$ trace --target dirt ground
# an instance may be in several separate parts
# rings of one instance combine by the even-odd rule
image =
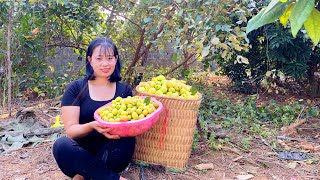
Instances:
[[[251,179],[262,180],[289,180],[320,179],[320,166],[319,161],[311,164],[306,161],[289,161],[279,160],[276,154],[265,145],[258,140],[250,152],[246,153],[240,151],[229,147],[225,147],[219,151],[214,151],[207,149],[203,149],[197,152],[193,151],[188,163],[188,167],[186,171],[182,173],[172,172],[161,167],[153,166],[143,167],[144,176],[146,180],[169,180],[173,179],[188,180],[198,179],[205,180],[235,179],[239,175],[253,175]],[[19,149],[6,154],[0,155],[0,179],[5,180],[47,180],[60,179],[58,180],[71,179],[64,175],[57,166],[52,155],[52,143],[44,143],[32,148],[28,147]],[[132,163],[128,170],[121,175],[131,180],[140,180],[140,169],[139,165]],[[214,168],[210,170],[198,170],[193,167],[203,163],[212,163]],[[320,152],[311,154],[313,157],[319,160]],[[296,168],[289,167],[292,162],[296,162]]]
[[[187,170],[182,173],[171,171],[163,167],[151,165],[147,166],[141,166],[134,162],[132,162],[127,171],[120,174],[130,180],[170,180],[174,179],[183,180],[224,180],[239,179],[243,180],[247,179],[258,180],[320,180],[320,119],[310,119],[297,128],[297,133],[290,136],[291,139],[274,140],[273,142],[268,142],[259,136],[251,140],[251,147],[248,151],[235,146],[222,145],[220,150],[212,150],[204,142],[199,142],[193,150],[188,162]],[[0,180],[61,180],[70,179],[61,172],[57,166],[52,154],[52,141],[38,143],[35,147],[28,146],[0,154]],[[269,145],[272,143],[277,143],[277,145],[289,151],[294,151],[304,153],[310,158],[306,160],[281,160],[276,151]],[[57,112],[57,108],[51,108],[51,110],[41,111],[45,113],[35,113],[37,119],[41,121],[48,126],[54,123],[54,116]],[[213,169],[198,170],[194,167],[200,164],[213,164]],[[4,123],[10,119],[0,117],[1,123]],[[58,104],[50,102],[49,106],[54,106]],[[38,110],[42,108],[37,107]]]

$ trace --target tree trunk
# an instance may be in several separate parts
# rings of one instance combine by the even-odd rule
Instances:
[[[6,58],[5,58],[2,60],[1,58],[0,63],[0,105],[1,107],[5,107],[6,101],[6,96],[5,94],[6,90],[5,86],[6,80],[5,82],[6,72],[6,68],[5,70],[6,66],[5,64],[6,62]],[[3,32],[1,48],[6,46],[5,45],[6,33],[4,32]]]
[[[1,106],[4,107],[5,107],[6,103],[6,83],[4,79],[1,85],[3,84],[3,90],[1,98],[2,98],[2,102]]]
[[[135,72],[137,73],[135,77],[132,85],[130,86],[133,88],[134,88],[142,81],[144,72],[140,71],[139,72]],[[145,64],[148,58],[149,49],[147,49],[147,50],[142,57],[142,59],[140,65],[141,67],[145,67]]]
[[[125,73],[125,82],[129,84],[131,84],[132,75],[133,73],[133,69],[138,61],[140,57],[140,52],[144,42],[145,30],[146,29],[142,29],[140,33],[140,38],[139,43],[136,49],[134,57],[131,63],[128,67]]]
[[[12,91],[11,93],[12,89],[11,79],[12,73],[11,75],[12,71],[11,54],[11,41],[12,29],[13,17],[12,19],[13,12],[13,8],[14,4],[11,5],[8,16],[7,36],[7,72],[8,90],[8,113],[9,117],[11,117],[12,101],[11,103]]]
[[[308,63],[307,76],[308,79],[307,80],[308,85],[306,87],[306,92],[313,97],[320,97],[320,87],[319,83],[320,79],[319,74],[319,68],[318,66],[320,61],[319,50],[320,52],[319,48],[315,47],[312,53]]]
[[[145,33],[145,29],[142,29],[139,44],[136,50],[135,55],[132,62],[131,63],[125,73],[125,82],[128,82],[126,83],[131,84],[132,77],[131,77],[133,73],[133,69],[135,66],[137,62],[145,53],[149,52],[150,49],[153,43],[149,43],[141,53],[140,53],[142,45],[144,45],[140,43],[143,43]],[[169,13],[168,13],[165,18],[165,19],[160,26],[157,32],[155,32],[150,40],[153,41],[157,40],[158,39],[158,35],[162,32],[165,26],[171,18],[173,16]],[[170,11],[174,11],[176,9],[174,8]]]

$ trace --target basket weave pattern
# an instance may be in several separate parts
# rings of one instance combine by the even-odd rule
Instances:
[[[133,159],[136,161],[142,162],[150,164],[160,165],[177,170],[181,170],[184,171],[191,153],[192,144],[196,125],[198,111],[201,101],[201,94],[199,94],[199,99],[193,100],[174,98],[161,96],[151,95],[140,92],[136,88],[138,96],[152,96],[162,103],[165,109],[167,109],[167,119],[165,120],[166,111],[165,110],[161,113],[158,121],[150,130],[143,134],[136,137],[136,145]]]

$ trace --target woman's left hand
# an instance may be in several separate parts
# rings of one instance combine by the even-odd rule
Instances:
[[[118,135],[113,135],[108,133],[113,129],[111,128],[101,126],[98,122],[94,121],[92,122],[93,124],[93,128],[97,131],[102,134],[109,139],[120,139],[120,136]]]

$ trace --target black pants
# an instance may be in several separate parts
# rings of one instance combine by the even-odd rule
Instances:
[[[120,175],[119,177],[118,173],[122,171],[127,167],[131,160],[134,152],[135,142],[135,138],[132,137],[128,138],[122,138],[115,140],[110,140],[99,149],[94,151],[98,153],[90,152],[79,145],[76,141],[71,139],[67,137],[61,137],[54,143],[53,148],[53,154],[58,165],[62,172],[69,177],[73,177],[77,174],[82,175],[85,179],[102,180],[119,180]]]

